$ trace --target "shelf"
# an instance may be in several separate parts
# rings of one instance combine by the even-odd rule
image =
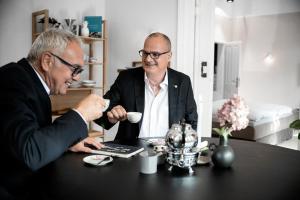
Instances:
[[[103,87],[72,87],[67,89],[72,91],[76,90],[88,90],[99,89],[103,89]]]
[[[99,41],[103,41],[106,39],[104,38],[95,38],[91,37],[79,36],[83,41],[84,42],[89,43]]]
[[[88,63],[84,63],[84,65],[103,65],[103,63],[101,62],[86,62]]]

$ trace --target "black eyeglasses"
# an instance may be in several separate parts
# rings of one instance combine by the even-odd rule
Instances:
[[[149,54],[151,58],[154,59],[159,59],[160,56],[164,54],[168,53],[171,51],[161,52],[163,53],[157,52],[148,52],[144,50],[140,50],[139,53],[139,55],[143,58],[147,58],[147,57]]]
[[[71,64],[66,61],[60,57],[56,55],[51,52],[50,53],[50,54],[57,58],[58,60],[59,58],[59,61],[71,69],[72,73],[72,77],[74,77],[79,74],[85,69],[81,68],[83,67],[77,64]]]

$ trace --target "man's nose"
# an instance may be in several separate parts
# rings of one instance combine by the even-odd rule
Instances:
[[[153,60],[151,56],[149,55],[151,54],[147,54],[145,58],[146,61],[152,61]]]

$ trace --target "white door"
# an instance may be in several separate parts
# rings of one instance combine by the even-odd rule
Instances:
[[[235,94],[238,94],[239,83],[240,81],[239,75],[240,57],[240,44],[227,44],[225,45],[224,58],[224,98],[226,99],[231,97]]]

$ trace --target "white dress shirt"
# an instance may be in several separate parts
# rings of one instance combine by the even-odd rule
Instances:
[[[36,70],[31,64],[30,62],[30,64],[31,66],[37,75],[41,82],[48,95],[50,95],[50,90],[46,83],[39,74]]]
[[[167,71],[165,77],[162,83],[160,83],[160,90],[156,96],[150,85],[150,84],[145,72],[144,78],[145,82],[145,104],[141,129],[139,134],[139,138],[150,137],[165,137],[165,136],[169,129],[169,117],[168,94],[168,75]]]

